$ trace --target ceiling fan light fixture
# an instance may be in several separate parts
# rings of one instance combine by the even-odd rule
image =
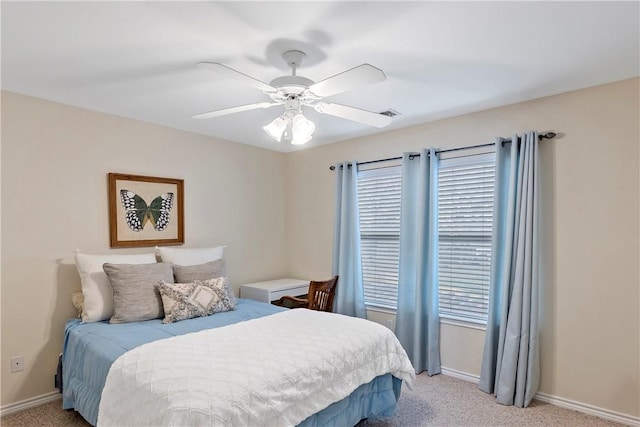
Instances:
[[[263,127],[263,130],[272,138],[278,142],[282,142],[281,141],[289,120],[282,116],[277,116],[272,122],[267,125]]]
[[[300,145],[304,144],[308,142],[312,139],[312,135],[315,130],[315,124],[311,121],[306,118],[302,113],[297,113],[299,114],[295,115],[292,121],[292,138],[291,143],[294,145]]]
[[[384,81],[386,77],[383,71],[369,64],[363,64],[334,75],[318,82],[297,75],[297,70],[306,56],[304,52],[297,50],[287,50],[281,56],[291,68],[291,75],[277,77],[269,84],[220,63],[210,62],[199,62],[198,66],[206,69],[226,78],[241,81],[261,91],[270,98],[272,102],[261,102],[216,110],[191,116],[197,119],[207,119],[241,112],[278,106],[284,106],[284,113],[262,128],[274,141],[300,145],[311,141],[316,125],[302,114],[301,107],[311,107],[320,113],[380,128],[391,124],[391,114],[377,113],[334,103],[320,102],[323,98],[345,92],[359,87]]]

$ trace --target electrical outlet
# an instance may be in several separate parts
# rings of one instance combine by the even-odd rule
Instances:
[[[17,372],[24,371],[24,357],[22,356],[16,356],[11,358],[11,372],[13,373]]]

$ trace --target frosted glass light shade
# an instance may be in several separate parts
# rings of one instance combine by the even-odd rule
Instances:
[[[298,113],[293,119],[292,128],[292,139],[291,144],[296,145],[301,145],[306,143],[312,139],[312,135],[315,130],[315,124],[311,121],[306,118],[302,113]]]
[[[282,141],[282,136],[287,126],[288,120],[280,116],[275,119],[269,124],[263,127],[263,130],[272,138],[278,142]]]

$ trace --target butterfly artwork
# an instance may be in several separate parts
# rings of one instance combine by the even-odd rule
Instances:
[[[141,197],[132,191],[125,189],[120,189],[120,195],[121,201],[125,211],[125,219],[129,228],[135,232],[142,231],[148,221],[156,231],[163,231],[168,227],[170,219],[170,212],[173,206],[174,194],[171,192],[164,193],[154,198],[149,204]]]

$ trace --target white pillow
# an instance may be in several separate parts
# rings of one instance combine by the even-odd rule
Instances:
[[[84,299],[82,314],[82,322],[95,322],[111,318],[114,312],[113,305],[113,290],[110,284],[107,276],[103,270],[103,264],[107,263],[120,264],[147,264],[156,263],[156,258],[154,253],[127,255],[118,254],[104,255],[97,255],[83,254],[75,250],[75,261],[81,279],[82,291]]]
[[[203,264],[221,259],[223,258],[225,246],[221,246],[209,248],[186,248],[160,247],[156,246],[156,252],[163,262],[167,262],[181,266],[187,266]]]

